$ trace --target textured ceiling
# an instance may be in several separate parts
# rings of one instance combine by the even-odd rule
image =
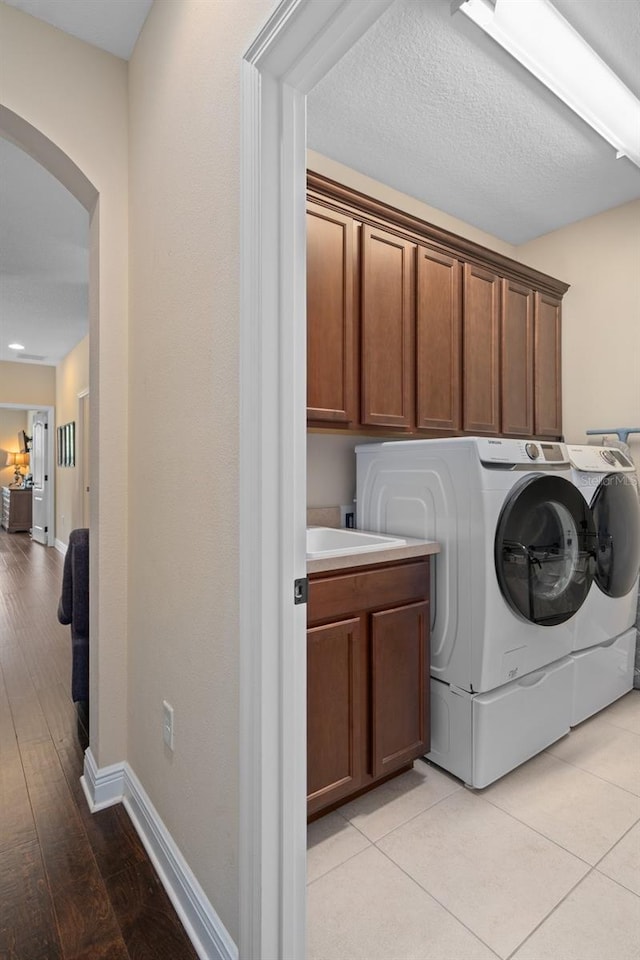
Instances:
[[[515,244],[640,196],[640,171],[625,160],[615,161],[612,149],[460,13],[451,17],[449,0],[399,0],[309,96],[309,146],[316,150]],[[54,364],[87,333],[88,222],[86,212],[60,184],[18,149],[0,139],[0,359],[16,358],[6,345],[14,340],[25,343],[26,352]],[[6,0],[9,4],[125,59],[129,57],[152,0]],[[556,6],[637,95],[640,95],[640,4],[637,0],[554,0]]]
[[[308,143],[311,148],[516,245],[640,196],[640,170],[625,158],[616,161],[613,149],[464,15],[451,13],[450,0],[398,0],[320,83],[308,97]],[[611,64],[635,93],[640,92],[640,4],[634,0],[557,0],[557,7]]]
[[[21,359],[35,356],[52,365],[63,358],[86,334],[88,327],[88,213],[58,181],[34,160],[14,145],[0,138],[0,360],[16,360],[17,352],[8,349],[8,344],[17,341],[26,347]]]

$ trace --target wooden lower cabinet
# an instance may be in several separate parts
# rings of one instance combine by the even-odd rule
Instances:
[[[311,576],[309,591],[307,747],[308,816],[314,816],[370,788],[430,750],[429,705],[429,557],[409,561]],[[316,625],[313,618],[327,621]]]
[[[371,662],[372,776],[381,777],[427,752],[429,748],[429,686],[428,601],[409,606],[371,614]]]
[[[311,811],[339,800],[360,787],[362,780],[362,733],[360,720],[362,689],[362,656],[359,618],[352,618],[308,630],[307,649],[308,685],[307,690],[308,715],[307,732],[307,750],[314,762],[308,765],[308,802]]]

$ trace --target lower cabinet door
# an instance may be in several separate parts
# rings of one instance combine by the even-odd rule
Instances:
[[[428,601],[371,614],[371,650],[372,774],[374,778],[383,776],[429,751],[429,606]]]
[[[361,727],[362,669],[360,618],[353,618],[310,629],[307,633],[307,778],[308,813],[312,814],[358,789],[362,781],[364,752]]]

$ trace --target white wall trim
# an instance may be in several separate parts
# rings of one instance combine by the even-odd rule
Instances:
[[[122,802],[177,913],[199,957],[203,960],[238,960],[238,951],[236,945],[202,889],[174,840],[161,819],[138,778],[126,762],[98,769],[90,748],[85,752],[84,773],[81,781],[90,809],[94,812]]]
[[[293,604],[293,578],[305,577],[306,471],[306,284],[305,279],[306,95],[394,0],[283,0],[246,52],[242,65],[240,400],[240,951],[243,960],[298,960],[305,956],[306,856],[306,607]]]
[[[124,800],[124,791],[125,763],[116,764],[102,768],[98,768],[90,746],[85,752],[84,761],[84,773],[80,780],[90,809],[93,813],[120,802]]]
[[[65,556],[67,548],[67,544],[61,540],[56,537],[54,541],[54,546],[57,551]]]

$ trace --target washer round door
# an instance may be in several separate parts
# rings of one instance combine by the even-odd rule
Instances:
[[[636,484],[628,474],[610,474],[603,478],[592,500],[591,505],[596,531],[596,563],[595,580],[600,589],[610,597],[617,598],[625,596],[633,587],[637,578],[640,565],[640,507]]]
[[[576,487],[564,477],[544,475],[527,477],[514,488],[501,513],[497,527],[495,543],[495,565],[499,586],[507,602],[515,613],[526,620],[544,626],[550,626],[564,622],[575,614],[586,598],[593,581],[595,569],[595,527],[590,508]]]

